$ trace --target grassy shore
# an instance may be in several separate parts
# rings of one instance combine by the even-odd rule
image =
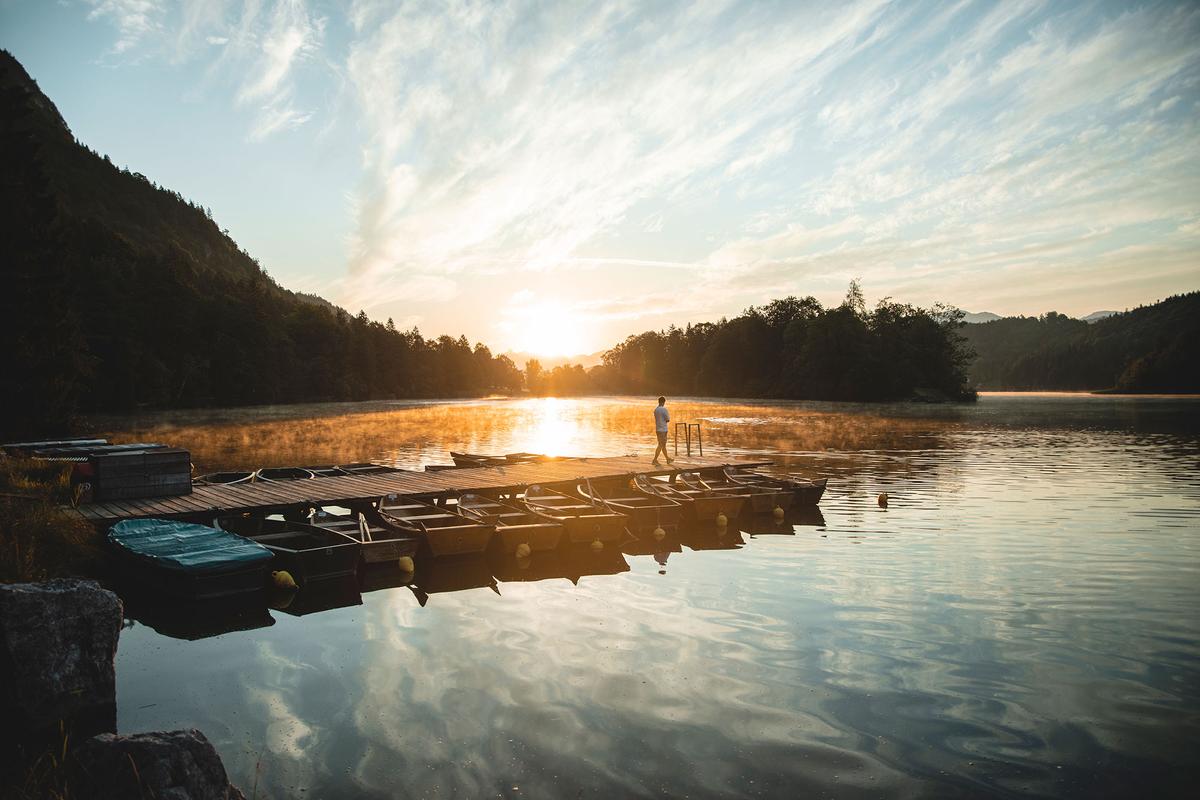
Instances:
[[[62,507],[71,504],[70,465],[0,455],[0,582],[25,582],[72,576],[89,576],[97,574],[101,558],[101,537],[89,523]]]

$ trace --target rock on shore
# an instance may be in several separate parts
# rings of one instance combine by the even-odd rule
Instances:
[[[201,731],[193,729],[128,735],[101,734],[82,743],[73,750],[74,790],[81,800],[148,797],[176,800],[244,800],[243,793],[230,783],[220,757]]]
[[[2,736],[30,738],[58,732],[59,721],[66,721],[76,733],[87,734],[115,730],[115,655],[122,622],[122,604],[116,595],[90,580],[62,579],[36,584],[0,585],[0,715],[8,718]]]

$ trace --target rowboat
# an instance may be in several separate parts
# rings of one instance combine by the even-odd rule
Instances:
[[[624,537],[628,520],[625,515],[607,508],[592,501],[566,495],[538,485],[527,487],[524,496],[524,505],[536,515],[559,522],[563,525],[568,541],[573,544],[596,544],[617,543]]]
[[[551,550],[557,547],[565,530],[561,523],[477,494],[464,494],[458,500],[458,509],[465,515],[496,526],[497,540],[505,553],[511,554],[520,552],[521,545],[525,545],[529,552]]]
[[[476,454],[450,451],[451,457],[457,467],[482,467],[505,466],[523,463],[530,463],[547,460],[546,456],[534,453],[518,452],[506,454],[501,456],[482,454]]]
[[[621,484],[609,483],[597,486],[588,479],[576,485],[576,491],[581,497],[628,517],[631,532],[640,533],[662,528],[664,532],[674,530],[678,525],[683,509],[681,503],[673,499],[638,491],[632,478]]]
[[[715,521],[722,513],[728,521],[736,518],[742,511],[747,498],[742,494],[717,492],[692,487],[683,483],[654,478],[639,474],[635,479],[635,484],[641,492],[673,500],[682,504],[685,516],[700,522]]]
[[[456,556],[484,553],[496,531],[496,525],[467,517],[448,507],[438,506],[412,499],[388,495],[378,501],[377,510],[386,522],[423,539],[429,552],[434,556]]]
[[[791,506],[794,497],[790,490],[774,487],[746,484],[733,481],[724,475],[705,478],[697,472],[679,472],[679,479],[688,487],[714,493],[746,496],[752,513],[772,513],[777,507],[785,510]]]
[[[242,595],[260,591],[266,587],[266,572],[273,559],[272,551],[260,544],[227,531],[197,524],[151,518],[125,520],[114,525],[107,534],[107,541],[121,563],[139,585],[182,599],[201,600]]]
[[[349,474],[346,470],[339,466],[333,465],[320,465],[318,466],[308,466],[300,468],[312,473],[313,477],[335,477],[344,476]]]
[[[314,476],[310,470],[299,467],[279,467],[275,468],[263,468],[258,470],[255,475],[255,480],[259,482],[282,481],[286,481],[312,479]]]
[[[355,463],[339,465],[337,468],[347,474],[356,475],[374,474],[391,473],[404,471],[396,467],[368,462]]]
[[[308,583],[356,574],[361,550],[359,542],[341,533],[305,523],[251,516],[228,516],[216,519],[217,526],[224,530],[234,532],[260,543],[275,554],[275,569],[287,571],[297,583],[303,586]]]
[[[767,474],[750,471],[737,471],[726,468],[725,477],[737,484],[787,490],[792,492],[795,504],[801,506],[814,506],[818,504],[827,486],[827,478],[812,480],[798,476]]]
[[[223,485],[253,482],[256,473],[252,471],[228,471],[226,472],[216,472],[197,477],[193,482],[194,485]]]
[[[508,463],[504,458],[500,457],[465,453],[451,451],[450,455],[456,467],[476,468],[480,467],[503,466]]]
[[[345,535],[361,543],[361,559],[365,564],[392,563],[405,556],[415,556],[420,544],[420,537],[408,531],[387,523],[377,512],[366,513],[361,511],[339,514],[323,509],[316,509],[309,520],[313,525]]]

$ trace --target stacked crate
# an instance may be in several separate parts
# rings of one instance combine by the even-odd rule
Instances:
[[[91,454],[88,459],[94,501],[105,501],[191,494],[192,489],[190,451],[181,448],[158,447],[152,448]]]

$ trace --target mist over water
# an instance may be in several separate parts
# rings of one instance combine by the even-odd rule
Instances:
[[[706,455],[772,455],[796,471],[831,478],[818,514],[796,514],[783,526],[756,519],[724,537],[696,529],[621,554],[550,556],[526,566],[482,561],[420,565],[415,587],[378,585],[246,616],[227,626],[249,628],[191,641],[181,637],[217,632],[212,620],[166,618],[133,604],[117,657],[119,730],[198,727],[215,742],[239,786],[270,796],[348,797],[437,796],[1039,796],[1052,797],[1185,796],[1200,777],[1194,754],[1200,714],[1200,400],[994,395],[973,406],[880,406],[671,400],[672,420],[701,420]],[[374,459],[408,467],[447,462],[446,450],[594,455],[653,452],[651,398],[587,398],[286,407],[104,421],[109,432],[126,440],[162,440],[191,449],[198,471]]]

